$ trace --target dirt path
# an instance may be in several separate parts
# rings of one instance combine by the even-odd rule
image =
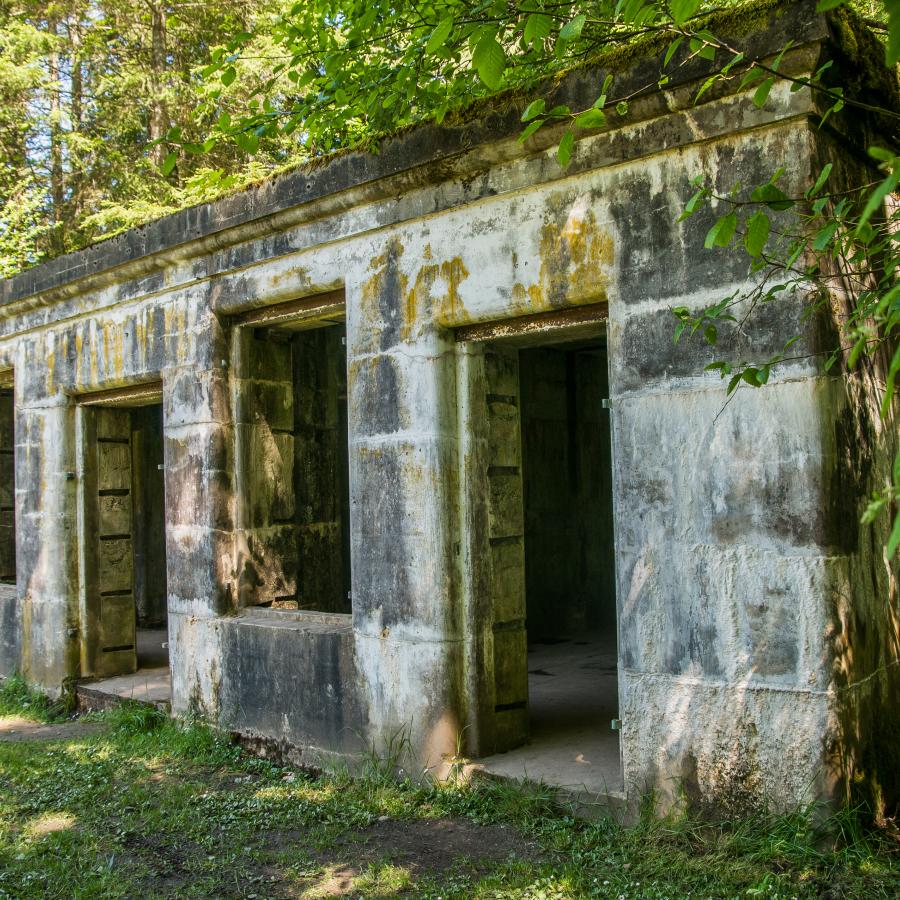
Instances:
[[[514,828],[492,825],[479,825],[464,819],[436,819],[393,820],[385,817],[367,828],[338,840],[334,847],[318,856],[322,869],[317,877],[309,878],[304,884],[303,896],[345,896],[353,894],[357,878],[371,865],[388,864],[406,869],[413,878],[431,875],[438,876],[452,871],[477,876],[510,859],[537,861],[542,855],[538,847],[527,840]]]
[[[94,723],[72,722],[56,724],[44,724],[35,722],[22,717],[0,717],[0,742],[74,740],[87,737],[97,733],[104,726]]]

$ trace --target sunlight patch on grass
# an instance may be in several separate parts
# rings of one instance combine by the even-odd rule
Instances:
[[[31,838],[38,838],[61,831],[65,831],[75,827],[77,819],[72,814],[64,812],[42,814],[36,817],[27,824],[24,833]]]

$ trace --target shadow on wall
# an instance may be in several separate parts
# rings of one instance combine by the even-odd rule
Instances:
[[[858,525],[868,497],[887,483],[900,443],[896,404],[884,421],[879,417],[880,393],[887,374],[888,358],[883,350],[876,358],[865,360],[852,377],[847,377],[847,404],[835,427],[836,465],[828,502],[841,509],[843,530],[850,532],[852,554],[847,581],[836,590],[829,642],[835,691],[834,714],[836,719],[834,747],[829,748],[842,795],[857,804],[864,804],[877,817],[890,817],[900,811],[900,718],[897,713],[900,685],[900,556],[887,561],[884,550],[896,509],[882,516],[871,525]]]
[[[687,645],[668,649],[669,676],[637,675],[626,678],[625,761],[652,759],[647,781],[658,786],[660,806],[686,804],[738,813],[803,804],[817,797],[864,806],[875,818],[894,815],[900,796],[900,723],[896,714],[900,691],[900,615],[898,611],[897,562],[886,563],[883,551],[890,523],[885,520],[873,527],[858,524],[868,496],[884,481],[897,447],[876,432],[893,427],[877,420],[877,372],[849,380],[843,408],[835,406],[835,391],[821,391],[825,476],[817,508],[827,511],[835,526],[821,539],[818,556],[788,556],[775,552],[767,565],[765,585],[744,576],[740,553],[725,559],[719,546],[704,563],[702,546],[692,549],[686,572],[663,573],[664,553],[648,543],[637,555],[623,600],[622,621],[640,622],[660,599],[652,597],[661,578],[690,579],[699,597],[692,611]],[[803,587],[809,599],[801,606],[791,587]],[[639,737],[626,724],[640,718]],[[779,576],[780,566],[787,573],[796,562],[796,574]],[[720,616],[725,603],[734,620]],[[717,427],[730,427],[725,416]]]

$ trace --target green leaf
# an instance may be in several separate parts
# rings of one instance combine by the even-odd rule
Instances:
[[[579,38],[582,32],[586,19],[585,14],[580,14],[565,24],[559,32],[558,40],[565,43],[570,42]]]
[[[790,198],[774,184],[768,183],[754,189],[750,197],[754,202],[763,203],[769,208],[776,211],[783,211],[792,208],[796,203]]]
[[[227,87],[235,81],[237,73],[235,67],[229,66],[222,74],[220,79],[222,84]]]
[[[880,412],[881,418],[886,419],[889,413],[895,392],[895,383],[897,375],[900,370],[900,346],[898,346],[894,354],[890,365],[888,374],[885,385]]]
[[[746,72],[740,83],[739,90],[743,90],[748,87],[753,83],[761,78],[765,75],[765,71],[755,66]]]
[[[769,94],[775,82],[774,76],[768,78],[759,85],[753,96],[753,104],[759,108],[762,108],[765,104]]]
[[[700,0],[671,0],[670,5],[670,9],[673,20],[677,26],[681,26],[696,13],[700,5]]]
[[[540,98],[531,102],[522,113],[521,120],[522,122],[526,122],[530,121],[544,112],[546,105],[544,98]]]
[[[601,109],[591,108],[578,115],[575,120],[575,125],[580,128],[586,129],[601,128],[606,125],[606,118],[605,114]]]
[[[887,498],[877,495],[869,502],[861,518],[862,524],[870,524],[878,518],[884,510],[888,502]]]
[[[664,57],[663,68],[667,67],[678,48],[684,40],[683,36],[679,35],[669,44]]]
[[[706,237],[704,244],[706,249],[710,249],[714,246],[726,247],[730,244],[735,232],[737,225],[737,215],[733,212],[718,219],[710,229]]]
[[[709,324],[703,332],[703,335],[709,345],[716,345],[718,333],[715,325]]]
[[[493,33],[488,33],[477,43],[473,56],[473,64],[482,82],[491,90],[495,90],[500,86],[506,65],[506,57],[505,52]]]
[[[900,511],[895,516],[892,530],[886,546],[886,553],[889,560],[893,558],[900,546]]]
[[[552,28],[552,22],[549,16],[538,13],[531,13],[526,20],[523,36],[526,44],[533,47],[536,43],[545,39],[550,35]]]
[[[838,7],[844,4],[847,0],[819,0],[816,12],[824,12]]]
[[[900,61],[900,2],[897,0],[886,0],[885,4],[888,12],[888,30],[889,34],[886,54],[888,66],[893,67]]]
[[[425,46],[425,54],[432,55],[444,46],[454,27],[454,20],[451,16],[438,23],[428,40]]]
[[[161,172],[164,177],[168,177],[174,169],[177,162],[177,154],[174,152],[169,152],[165,158],[161,166]]]
[[[768,240],[770,229],[770,219],[763,211],[757,210],[747,222],[744,241],[747,252],[754,258],[759,257],[762,253]]]
[[[831,242],[839,226],[839,221],[831,220],[817,232],[812,245],[814,250],[821,253]]]
[[[693,215],[701,206],[703,202],[708,196],[708,191],[705,186],[701,186],[691,197],[685,205],[684,210],[677,220],[677,222],[681,222]]]
[[[557,152],[557,161],[562,168],[567,168],[571,159],[574,143],[574,131],[567,131],[560,142]]]
[[[694,105],[698,102],[705,92],[709,90],[717,81],[723,77],[720,72],[706,79],[705,81],[696,94],[693,101]]]
[[[543,125],[545,120],[541,119],[536,119],[529,123],[519,136],[518,140],[523,143],[530,137]]]
[[[806,194],[806,198],[810,199],[816,196],[824,186],[833,168],[833,163],[827,163],[821,171],[813,187],[808,190]]]
[[[856,230],[856,234],[860,233],[863,227],[880,207],[881,208],[886,197],[892,192],[900,180],[900,158],[898,158],[894,168],[871,194],[858,223]]]
[[[716,53],[716,39],[708,30],[701,30],[694,34],[690,40],[690,47],[692,52],[707,60],[714,61]]]
[[[629,106],[626,101],[622,100],[617,103],[615,108],[617,113],[620,117],[624,117],[628,114]]]
[[[728,75],[733,67],[737,65],[744,60],[745,56],[744,52],[739,52],[732,57],[732,59],[722,68],[721,73],[724,75]]]
[[[241,150],[251,155],[257,152],[259,144],[259,138],[254,132],[239,132],[234,135],[235,142]]]

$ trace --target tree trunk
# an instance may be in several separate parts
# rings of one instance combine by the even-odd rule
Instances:
[[[149,138],[151,142],[159,140],[165,135],[167,128],[166,106],[162,97],[165,84],[165,74],[167,66],[166,38],[167,40],[165,6],[163,0],[159,0],[151,5],[151,88],[149,124]],[[156,144],[150,151],[151,158],[158,166],[165,157],[165,148],[160,144]]]
[[[79,133],[82,127],[83,107],[83,79],[81,51],[81,25],[76,12],[74,19],[70,19],[68,25],[69,40],[71,51],[71,95],[70,108],[71,132]],[[84,174],[79,160],[71,160],[71,181],[72,185],[71,216],[74,222],[80,218],[82,207],[81,191]]]
[[[53,227],[50,237],[52,248],[55,253],[63,252],[65,244],[63,217],[64,188],[63,139],[62,135],[61,76],[59,51],[54,43],[48,56],[49,94],[50,186]],[[58,21],[48,18],[48,31],[52,39],[58,35]]]

